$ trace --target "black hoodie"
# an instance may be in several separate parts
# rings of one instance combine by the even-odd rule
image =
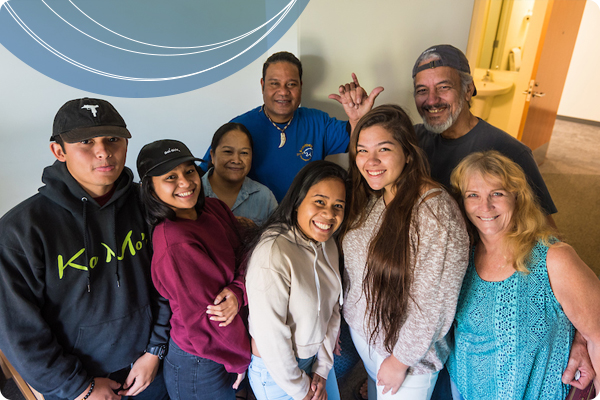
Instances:
[[[37,194],[15,207],[0,219],[0,348],[26,381],[41,393],[72,399],[84,392],[92,377],[103,376],[126,367],[140,356],[146,348],[167,343],[169,312],[167,303],[156,300],[150,274],[151,250],[138,193],[138,186],[133,183],[131,171],[126,168],[115,183],[115,193],[102,208],[83,189],[69,173],[64,163],[58,161],[45,169],[41,180],[45,183]]]

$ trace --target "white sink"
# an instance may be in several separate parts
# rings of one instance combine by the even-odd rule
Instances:
[[[480,79],[475,79],[474,83],[477,90],[477,95],[472,98],[472,105],[471,110],[473,114],[484,120],[488,120],[492,106],[495,97],[509,93],[514,86],[513,82],[507,81],[484,81]]]
[[[502,82],[480,81],[475,81],[475,86],[477,89],[477,96],[474,98],[481,97],[485,97],[496,96],[508,93],[513,86],[513,82]]]

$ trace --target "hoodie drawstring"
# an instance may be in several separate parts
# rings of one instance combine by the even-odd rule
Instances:
[[[90,249],[88,241],[87,220],[87,204],[88,200],[87,197],[82,197],[81,200],[83,204],[83,224],[84,244],[85,250],[84,250],[86,262],[87,278],[87,292],[90,293],[91,291],[91,267],[89,261],[89,251]]]
[[[116,267],[115,276],[116,274],[117,287],[120,287],[120,283],[119,268],[118,244],[116,232],[116,214],[114,206],[110,209],[112,210],[113,226],[113,237],[115,245],[116,253]]]
[[[317,271],[318,251],[314,243],[310,241],[310,244],[313,249],[315,253],[315,257],[313,261],[313,267],[317,292],[317,297],[318,305],[317,309],[318,313],[317,316],[321,315],[320,314],[321,302],[320,286],[320,282]]]

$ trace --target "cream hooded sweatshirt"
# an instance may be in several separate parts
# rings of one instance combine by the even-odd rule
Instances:
[[[249,308],[249,331],[269,372],[278,386],[295,399],[303,399],[309,391],[310,377],[298,368],[297,358],[303,359],[318,355],[312,370],[325,379],[333,365],[333,351],[340,324],[341,281],[338,263],[338,251],[333,238],[322,243],[309,241],[295,228],[280,234],[267,231],[251,255],[247,268],[246,285]]]

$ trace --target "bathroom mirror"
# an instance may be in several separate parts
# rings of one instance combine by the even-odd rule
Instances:
[[[525,50],[524,45],[535,0],[489,0],[487,4],[486,21],[477,64],[478,68],[497,70],[519,71],[522,55]]]

